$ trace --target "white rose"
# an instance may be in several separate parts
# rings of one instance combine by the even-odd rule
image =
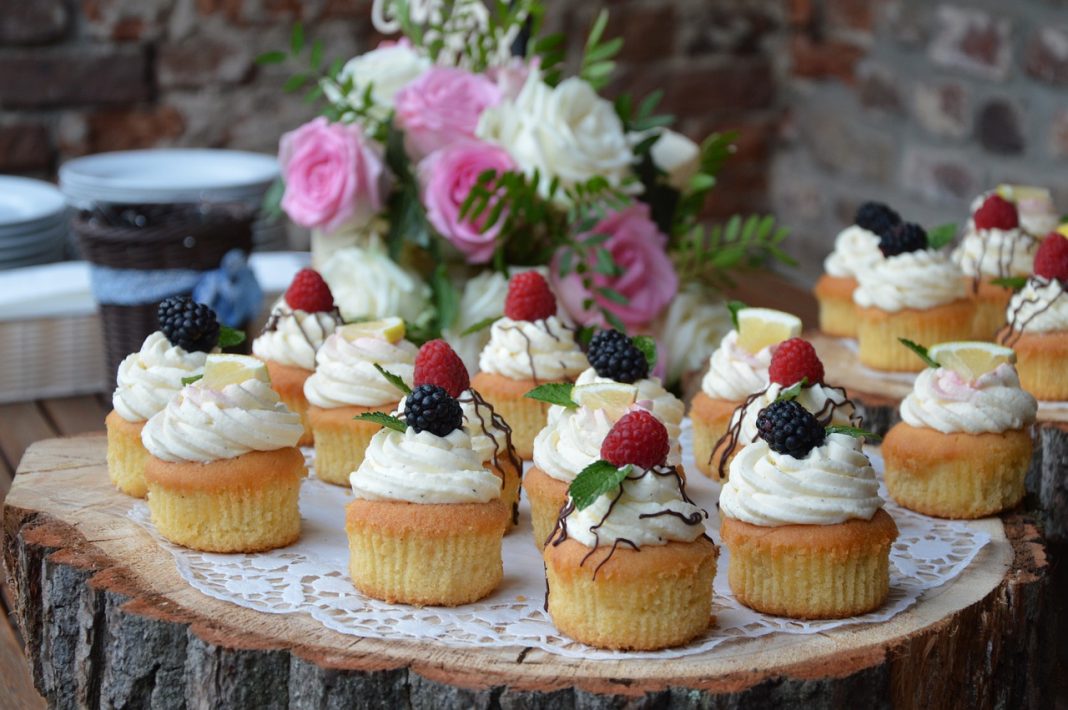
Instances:
[[[539,170],[541,194],[546,195],[552,178],[558,178],[562,187],[583,182],[597,175],[604,176],[613,186],[619,186],[630,171],[633,155],[622,125],[611,103],[601,98],[587,82],[573,76],[552,89],[533,71],[516,99],[486,110],[481,116],[476,136],[503,146],[527,175]]]
[[[669,129],[664,129],[661,133],[659,139],[651,146],[651,156],[655,165],[667,174],[669,185],[680,191],[685,191],[694,175],[698,173],[700,162],[700,147],[694,141],[679,133]]]
[[[679,291],[676,297],[662,316],[656,329],[657,339],[666,349],[666,382],[675,382],[689,372],[699,371],[707,362],[709,357],[732,326],[730,314],[721,298],[711,295],[697,283],[691,283]]]
[[[430,289],[418,274],[402,266],[390,258],[386,249],[377,238],[372,237],[368,246],[350,246],[335,251],[321,268],[321,274],[331,289],[337,306],[346,321],[358,319],[379,319],[397,315],[408,322],[418,322],[426,314],[430,301]]]
[[[479,355],[490,338],[490,328],[485,328],[480,331],[465,336],[460,334],[467,328],[485,319],[502,316],[508,285],[508,278],[498,272],[486,270],[468,280],[463,289],[459,306],[459,314],[454,325],[443,333],[443,337],[453,348],[464,362],[470,372],[478,371]]]
[[[342,86],[351,80],[351,90],[344,96],[335,83],[323,81],[323,91],[329,101],[334,104],[346,103],[352,106],[360,106],[367,86],[371,85],[371,115],[383,121],[394,107],[394,96],[402,88],[431,67],[430,59],[413,50],[410,45],[398,43],[390,46],[380,47],[349,60],[342,68],[336,82]]]

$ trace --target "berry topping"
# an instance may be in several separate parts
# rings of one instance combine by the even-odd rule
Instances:
[[[504,314],[510,319],[520,321],[534,321],[544,319],[557,313],[557,303],[556,298],[545,279],[537,271],[529,271],[517,275],[511,278],[505,303]]]
[[[883,203],[870,201],[864,203],[858,208],[854,220],[855,224],[875,234],[881,235],[902,221],[898,213]]]
[[[455,352],[444,340],[437,339],[425,343],[419,350],[415,360],[414,383],[416,387],[426,384],[435,385],[443,389],[452,397],[458,397],[471,386],[468,372],[463,362]]]
[[[1035,274],[1049,279],[1055,279],[1063,282],[1068,281],[1068,238],[1058,232],[1053,232],[1046,236],[1039,246],[1035,256],[1033,269]]]
[[[285,301],[292,309],[304,311],[309,313],[331,311],[334,307],[334,299],[329,287],[318,272],[305,267],[298,272],[285,293]]]
[[[645,410],[637,409],[627,413],[615,423],[603,441],[601,448],[601,458],[618,467],[631,464],[647,469],[665,463],[670,447],[668,434],[664,425],[652,414]]]
[[[590,364],[599,376],[628,384],[647,377],[649,372],[648,360],[629,337],[616,329],[598,331],[591,339],[587,354]]]
[[[806,378],[809,385],[823,383],[824,367],[811,343],[799,337],[795,337],[785,341],[778,345],[773,354],[769,369],[769,381],[788,387]]]
[[[756,425],[760,438],[767,442],[772,450],[798,458],[803,458],[815,447],[823,443],[827,432],[814,415],[794,400],[780,400],[774,402],[758,413]]]
[[[928,243],[926,231],[920,226],[914,223],[903,223],[896,225],[886,232],[881,233],[879,247],[884,256],[889,257],[904,253],[927,249]]]
[[[991,194],[974,214],[973,219],[976,228],[982,230],[997,229],[1006,230],[1018,227],[1019,222],[1017,208],[1013,203],[996,194]]]
[[[406,423],[417,433],[424,431],[443,437],[462,427],[462,410],[460,404],[443,388],[429,384],[424,384],[415,388],[406,398],[404,411]]]
[[[171,344],[182,348],[188,352],[200,351],[209,353],[219,342],[220,326],[214,312],[209,306],[197,303],[187,296],[174,296],[163,301],[156,311],[161,330]]]

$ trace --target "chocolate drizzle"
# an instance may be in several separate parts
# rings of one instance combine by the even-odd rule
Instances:
[[[1019,236],[1015,239],[1002,239],[998,247],[997,260],[997,278],[1006,278],[1012,276],[1011,265],[1015,257],[1019,243],[1026,241],[1028,243],[1026,248],[1030,248],[1037,240],[1034,236],[1019,229]],[[983,235],[976,231],[981,245],[979,255],[975,265],[975,273],[972,280],[972,290],[973,294],[978,292],[979,286],[983,277],[982,264],[987,252],[989,245],[988,235]]]
[[[1068,290],[1062,288],[1061,292],[1054,298],[1042,304],[1040,298],[1021,298],[1015,308],[1010,311],[1006,323],[995,334],[995,341],[1008,347],[1012,347],[1022,336],[1028,325],[1036,318],[1049,310],[1062,298],[1066,297]],[[1026,319],[1021,320],[1022,313],[1026,308],[1041,303]],[[1033,283],[1037,279],[1033,276],[1029,283]]]
[[[501,330],[514,330],[518,332],[525,341],[525,349],[531,372],[531,377],[536,387],[540,382],[537,372],[530,338],[520,327],[514,325],[508,326],[502,325]],[[547,319],[540,319],[533,321],[527,321],[536,325],[540,324],[541,329],[556,342],[562,342],[562,334],[554,333]],[[558,321],[559,327],[565,332],[570,332],[574,333],[574,329],[570,328],[562,323]],[[566,372],[567,366],[563,361],[559,361],[560,368]]]
[[[494,466],[499,469],[502,455],[513,468],[517,475],[522,475],[522,463],[518,456],[512,443],[512,429],[500,415],[496,413],[493,406],[476,391],[469,388],[456,399],[462,404],[470,402],[474,405],[475,417],[484,434],[492,441],[494,446],[493,459]],[[518,502],[513,505],[512,518],[513,524],[518,523]],[[482,414],[483,408],[488,409],[489,415],[488,421]],[[504,436],[504,442],[498,440],[501,432]]]
[[[271,313],[260,334],[262,335],[271,332],[277,331],[282,317],[289,316],[295,316],[295,312],[291,310],[276,309]],[[339,327],[345,323],[338,308],[334,307],[332,310],[323,312],[334,318]],[[303,326],[298,323],[298,329],[309,346],[313,351],[317,351],[318,347],[311,340]],[[308,314],[316,318],[318,323],[318,312]]]

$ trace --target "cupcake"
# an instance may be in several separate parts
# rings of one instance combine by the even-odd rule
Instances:
[[[903,222],[881,236],[880,249],[886,258],[872,263],[858,273],[858,286],[853,296],[858,308],[858,341],[860,363],[874,369],[894,371],[918,371],[923,365],[897,344],[899,338],[908,338],[923,345],[956,340],[968,340],[971,336],[976,305],[968,296],[964,275],[943,253],[927,248],[927,235],[920,226]]]
[[[318,273],[310,269],[302,269],[297,274],[281,300],[275,305],[262,333],[253,341],[252,348],[254,354],[266,363],[273,387],[287,407],[301,416],[305,431],[300,442],[301,446],[311,445],[313,441],[312,430],[307,416],[308,404],[303,391],[305,382],[316,368],[316,354],[327,338],[342,322],[329,288]]]
[[[410,388],[413,380],[416,347],[405,339],[405,324],[399,317],[342,326],[328,337],[316,355],[317,370],[304,382],[304,394],[309,404],[308,417],[314,436],[316,478],[338,485],[346,485],[350,473],[359,467],[367,447],[377,428],[373,423],[357,419],[361,414],[374,411],[394,411],[404,393],[382,375],[380,368],[398,377]]]
[[[1040,400],[1068,401],[1068,377],[1064,376],[1068,368],[1068,266],[1068,235],[1059,231],[1048,235],[1037,250],[1034,262],[1034,273],[1021,290],[1012,296],[1006,315],[1007,323],[999,334],[999,341],[1013,349],[1017,357],[1017,368],[1023,388]]]
[[[372,439],[362,463],[349,477],[355,499],[347,507],[346,524],[350,553],[350,573],[356,588],[369,596],[392,603],[453,606],[473,602],[490,594],[502,579],[502,541],[511,511],[501,500],[502,479],[484,465],[464,426],[461,405],[439,386],[419,385],[405,401],[404,421],[381,414],[376,420],[387,424]]]
[[[901,402],[901,421],[888,432],[881,448],[885,463],[885,480],[889,493],[900,505],[930,515],[949,518],[978,518],[1014,507],[1024,496],[1024,479],[1032,458],[1032,427],[1037,411],[1036,399],[1022,389],[1013,364],[1015,357],[1011,349],[985,342],[963,342],[940,344],[929,351],[928,368],[920,373],[910,394]]]
[[[858,271],[883,258],[879,248],[880,234],[889,230],[901,222],[899,214],[884,204],[876,202],[864,202],[856,212],[853,224],[838,234],[835,240],[834,251],[824,260],[824,273],[817,282],[814,290],[819,306],[819,329],[829,335],[841,337],[857,337],[857,318],[853,295],[858,285],[856,276]]]
[[[589,365],[575,340],[573,331],[562,323],[556,315],[557,301],[545,280],[538,272],[530,271],[514,276],[510,282],[503,317],[492,324],[489,342],[480,354],[480,372],[473,378],[472,385],[512,427],[514,445],[520,457],[528,461],[532,457],[534,437],[545,424],[548,404],[525,397],[526,393],[542,383],[570,382]]]
[[[862,448],[862,440],[846,433],[829,433],[811,412],[793,400],[775,401],[758,414],[759,439],[743,448],[731,463],[729,478],[719,498],[721,543],[729,550],[728,578],[733,595],[745,605],[759,612],[800,619],[845,618],[878,609],[887,598],[889,587],[889,551],[898,534],[894,521],[882,508],[876,476]]]
[[[113,484],[125,494],[144,498],[147,489],[143,473],[148,454],[142,442],[141,435],[145,422],[163,409],[174,395],[183,387],[183,380],[196,377],[202,373],[207,353],[216,350],[221,330],[214,313],[208,306],[194,303],[189,297],[178,296],[165,299],[158,308],[160,329],[147,337],[139,351],[124,358],[117,371],[117,385],[112,397],[113,411],[106,416],[108,474]],[[184,324],[187,318],[192,322],[191,327]]]
[[[148,502],[153,522],[161,536],[184,547],[209,552],[257,552],[285,546],[297,540],[300,534],[299,489],[306,472],[303,455],[296,446],[303,431],[299,416],[285,406],[271,386],[265,365],[255,358],[238,355],[208,355],[203,378],[183,388],[163,410],[147,421],[141,438],[150,455],[145,468]]]
[[[709,359],[708,371],[702,381],[701,389],[692,400],[690,414],[693,423],[694,453],[697,468],[708,477],[719,467],[713,456],[715,445],[726,432],[733,412],[751,395],[764,390],[768,384],[768,371],[774,347],[780,342],[801,335],[802,321],[794,315],[770,309],[744,308],[736,312],[736,329],[727,334]]]
[[[670,446],[668,432],[662,423],[647,411],[638,410],[627,414],[615,424],[602,444],[600,458],[588,467],[570,485],[567,503],[560,512],[550,541],[543,552],[547,581],[547,609],[556,627],[565,635],[590,646],[626,650],[654,650],[683,644],[703,634],[710,625],[717,549],[705,533],[704,522],[708,515],[686,495],[684,481],[676,469],[665,462]]]

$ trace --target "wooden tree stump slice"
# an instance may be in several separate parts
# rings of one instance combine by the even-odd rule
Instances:
[[[843,628],[806,637],[782,634],[724,644],[707,653],[670,660],[578,661],[527,648],[468,649],[349,636],[329,630],[305,615],[264,614],[208,597],[189,587],[178,574],[173,558],[126,516],[132,501],[113,490],[106,479],[103,435],[39,442],[27,452],[6,502],[4,513],[4,557],[17,599],[18,614],[37,686],[52,706],[253,707],[511,708],[714,707],[802,703],[806,706],[1041,707],[1048,702],[1050,590],[1044,542],[1032,520],[1024,515],[983,521],[993,540],[958,578],[926,595],[917,605],[886,623]]]

